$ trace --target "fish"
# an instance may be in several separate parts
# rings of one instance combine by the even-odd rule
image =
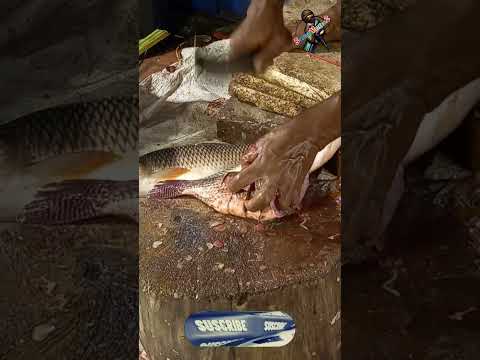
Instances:
[[[195,180],[173,180],[158,184],[148,195],[148,201],[155,201],[165,199],[171,199],[186,196],[194,197],[220,213],[248,219],[252,219],[261,222],[266,222],[292,214],[295,211],[281,211],[270,206],[262,210],[256,211],[248,211],[245,206],[245,201],[255,196],[255,188],[251,187],[232,194],[228,189],[225,180],[227,176],[234,176],[237,172],[221,172],[203,179]],[[330,179],[316,179],[315,183],[327,184],[331,183],[337,179],[333,175]],[[326,194],[332,191],[329,186],[322,186],[322,193]],[[261,182],[256,182],[255,187],[262,187]],[[308,186],[308,181],[306,181],[305,193]]]
[[[251,192],[243,190],[237,193],[233,193],[229,191],[225,183],[225,177],[236,172],[220,172],[202,179],[194,180],[172,180],[163,182],[156,185],[148,194],[148,200],[170,199],[185,196],[191,196],[196,198],[211,207],[218,212],[223,214],[252,219],[259,221],[266,221],[274,219],[278,217],[270,207],[264,210],[255,212],[249,211],[245,208],[244,203],[255,192]]]
[[[17,219],[19,223],[58,225],[67,224],[105,216],[118,216],[128,218],[138,223],[138,184],[136,180],[125,181],[95,180],[84,179],[80,180],[69,180],[59,183],[48,184],[38,191],[34,200],[25,206],[23,212]]]
[[[138,96],[108,98],[96,101],[71,104],[48,109],[33,113],[6,124],[0,126],[0,179],[3,185],[0,191],[0,221],[10,221],[18,218],[29,203],[36,200],[36,194],[44,187],[50,184],[73,180],[100,180],[123,181],[136,179],[138,175],[136,164],[138,160],[137,144],[138,140]]]
[[[48,109],[31,114],[0,127],[0,149],[10,157],[4,160],[15,161],[16,166],[27,166],[70,153],[101,152],[111,153],[118,156],[137,149],[138,135],[138,100],[134,97],[124,97],[122,98],[109,98],[94,102],[72,104]]]
[[[248,145],[236,145],[218,142],[204,142],[204,143],[161,149],[141,156],[139,162],[140,192],[140,196],[145,196],[148,192],[152,190],[157,183],[167,180],[196,180],[208,177],[219,172],[226,170],[236,171],[240,169],[241,156],[246,152]]]
[[[225,169],[214,174],[204,178],[192,180],[181,179],[163,181],[156,184],[148,193],[147,200],[154,201],[176,198],[184,196],[190,196],[196,198],[220,213],[260,221],[268,221],[291,214],[291,211],[286,212],[270,207],[260,211],[250,211],[245,208],[245,201],[251,198],[255,195],[255,189],[251,187],[244,189],[237,193],[233,193],[228,190],[225,180],[227,176],[232,176],[238,172]],[[322,151],[318,152],[310,169],[309,174],[321,168],[335,153],[339,148],[341,144],[341,139],[337,138],[326,146]],[[307,190],[309,182],[309,175],[307,175],[302,190],[302,198]],[[260,180],[255,183],[255,188],[261,188],[262,184]],[[319,180],[330,182],[330,180]]]

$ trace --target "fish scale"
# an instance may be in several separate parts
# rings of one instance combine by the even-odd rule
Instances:
[[[11,221],[25,214],[26,219],[38,223],[65,223],[106,214],[123,215],[131,216],[138,207],[138,181],[136,180],[125,188],[123,181],[128,180],[119,169],[136,154],[138,138],[138,96],[110,98],[91,102],[72,104],[44,110],[25,116],[7,124],[0,126],[0,177],[6,185],[1,191],[0,214],[2,221]],[[58,184],[55,188],[44,188],[48,183],[78,178],[74,186],[69,183]],[[98,177],[99,183],[90,182]],[[132,179],[136,174],[132,171]]]
[[[147,192],[148,198],[153,200],[174,198],[184,196],[192,196],[200,200],[220,213],[264,221],[287,215],[291,210],[279,212],[270,206],[260,211],[252,212],[245,209],[245,201],[249,197],[255,197],[256,191],[264,186],[263,179],[257,179],[254,186],[236,193],[231,193],[225,184],[225,176],[229,173],[236,173],[236,168],[224,166],[220,169],[212,169],[221,157],[229,159],[229,155],[222,154],[220,150],[209,148],[209,155],[217,158],[203,161],[211,163],[211,176],[183,178],[179,177],[157,181],[150,190],[141,192]],[[330,143],[317,153],[309,170],[309,174],[317,170],[327,162],[339,148],[341,141],[339,137]],[[194,146],[180,151],[186,164],[190,158],[195,160],[196,156],[188,153],[195,150]],[[307,175],[299,193],[299,201],[301,201],[308,187],[309,181],[309,175]],[[248,146],[235,149],[241,154],[235,160],[236,165],[240,164],[241,155],[247,152]],[[174,155],[165,151],[156,157],[164,158],[169,155],[168,160],[173,162]],[[168,167],[171,163],[163,159],[162,167]],[[223,144],[227,148],[233,145]],[[197,171],[200,165],[197,163]]]
[[[216,169],[218,171],[233,168],[239,165],[242,156],[248,148],[248,145],[235,145],[223,143],[202,143],[200,144],[183,146],[171,148],[163,149],[143,155],[140,159],[140,167],[144,173],[150,174],[167,169],[174,168],[178,168],[193,169],[202,167]]]
[[[165,181],[157,184],[153,190],[148,195],[148,199],[152,201],[164,199],[171,199],[186,196],[193,196],[214,209],[218,212],[245,218],[254,219],[260,221],[267,221],[290,214],[291,210],[280,212],[272,209],[270,206],[260,211],[248,211],[245,207],[245,201],[256,196],[256,191],[264,186],[262,179],[255,181],[255,186],[248,189],[244,189],[239,192],[235,193],[230,192],[225,181],[226,176],[232,176],[236,173],[230,173],[227,171],[223,171],[203,179],[195,180],[181,180]],[[327,177],[323,180],[318,179],[314,180],[317,184],[322,184],[320,188],[321,194],[326,195],[334,190],[335,176],[326,173]]]
[[[190,181],[181,180],[169,181],[157,184],[153,190],[149,193],[148,198],[152,200],[177,198],[186,195],[192,196],[200,200],[213,208],[220,213],[226,214],[263,221],[273,220],[278,215],[270,208],[254,212],[249,211],[244,207],[244,203],[247,198],[255,195],[254,189],[251,192],[243,191],[236,193],[231,193],[228,189],[224,182],[225,177],[229,171],[223,171],[206,178],[198,180]],[[257,186],[261,186],[261,182],[257,182]]]
[[[73,180],[60,183],[50,184],[37,194],[36,199],[25,207],[23,214],[20,218],[22,223],[62,224],[89,219],[103,215],[108,215],[115,212],[115,204],[124,201],[130,201],[132,207],[137,207],[138,184],[137,180],[125,181],[83,180]],[[131,212],[135,212],[134,208]],[[123,215],[130,215],[126,213]]]
[[[32,163],[70,152],[93,151],[107,151],[120,155],[137,148],[138,128],[138,102],[136,97],[126,97],[122,98],[112,98],[94,102],[75,104],[45,110],[26,116],[14,122],[11,132],[3,130],[4,136],[15,139],[17,149],[23,154],[23,159]],[[14,147],[13,142],[5,141]]]

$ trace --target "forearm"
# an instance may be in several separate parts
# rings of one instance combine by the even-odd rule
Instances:
[[[293,133],[304,135],[307,139],[321,149],[332,141],[341,136],[341,93],[339,92],[324,101],[306,110],[295,118],[291,123],[294,128]]]

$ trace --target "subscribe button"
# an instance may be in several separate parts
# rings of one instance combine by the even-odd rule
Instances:
[[[194,346],[207,347],[229,346],[230,347],[279,347],[288,344],[293,338],[295,334],[295,324],[291,316],[282,312],[228,312],[206,311],[192,314],[185,320],[185,336]]]

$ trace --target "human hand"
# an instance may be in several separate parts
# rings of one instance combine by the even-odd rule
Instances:
[[[249,150],[242,158],[242,171],[227,181],[229,189],[233,192],[237,192],[255,182],[255,196],[244,204],[248,211],[262,210],[270,206],[274,209],[286,212],[299,209],[301,201],[308,185],[306,181],[308,174],[319,148],[309,141],[293,135],[291,122],[272,131],[251,146]]]
[[[283,21],[283,1],[279,0],[252,0],[247,12],[246,18],[232,36],[231,41],[232,50],[231,55],[231,60],[237,59],[246,55],[252,54],[254,67],[257,73],[263,72],[265,68],[273,63],[273,59],[281,53],[288,50],[293,47],[292,38]]]
[[[340,93],[335,95],[311,108],[261,138],[256,144],[252,145],[242,159],[242,171],[234,176],[226,179],[226,183],[231,192],[237,192],[255,183],[255,195],[245,203],[246,209],[250,211],[262,210],[270,205],[273,209],[284,213],[288,213],[298,209],[308,186],[308,175],[317,154],[328,144],[340,136],[340,112],[341,106]]]

